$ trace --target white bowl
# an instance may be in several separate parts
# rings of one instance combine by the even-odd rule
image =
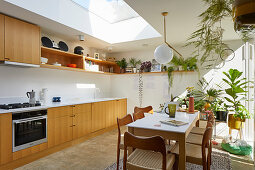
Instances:
[[[48,61],[48,59],[43,57],[41,57],[41,62],[42,64],[46,64]]]

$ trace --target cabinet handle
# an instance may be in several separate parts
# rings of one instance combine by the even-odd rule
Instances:
[[[69,116],[71,117],[75,117],[75,115],[71,115],[73,116]]]
[[[75,125],[71,125],[73,126],[69,126],[72,127],[77,126]]]

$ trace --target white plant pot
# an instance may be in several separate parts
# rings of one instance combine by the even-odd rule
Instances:
[[[133,68],[133,73],[137,73],[137,68]]]
[[[183,66],[178,66],[179,71],[183,71],[183,69],[184,71]]]

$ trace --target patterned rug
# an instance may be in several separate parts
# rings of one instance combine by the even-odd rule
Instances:
[[[228,153],[223,151],[217,150],[214,149],[212,152],[212,161],[211,170],[232,170],[231,162],[230,157]],[[189,163],[187,163],[186,166],[186,170],[203,170],[203,168],[202,166]],[[116,163],[113,164],[108,167],[104,169],[106,170],[116,170]],[[123,160],[121,159],[120,161],[120,165],[119,170],[123,170]]]

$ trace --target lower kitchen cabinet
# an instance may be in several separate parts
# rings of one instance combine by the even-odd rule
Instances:
[[[116,116],[119,118],[121,118],[125,116],[126,114],[127,116],[127,99],[122,99],[114,101],[116,102],[115,104],[115,108]]]
[[[91,104],[83,104],[79,105],[75,105],[73,108],[73,139],[76,139],[86,135],[87,133],[88,135],[91,131],[91,128],[92,112]]]
[[[100,102],[92,103],[92,132],[94,132],[105,128],[106,126],[106,111],[107,103],[105,100],[104,102]]]
[[[48,135],[48,147],[52,147],[58,145],[72,140],[72,135],[73,121],[72,106],[63,106],[65,107],[52,108],[48,109],[48,125],[47,129]]]
[[[4,164],[9,162],[12,161],[12,114],[10,113],[6,113],[8,114],[0,114],[0,164]]]
[[[33,147],[28,148],[18,151],[14,152],[13,155],[13,160],[16,160],[27,156],[33,154],[44,150],[48,148],[48,147],[47,143],[43,143],[35,146],[31,146]]]

